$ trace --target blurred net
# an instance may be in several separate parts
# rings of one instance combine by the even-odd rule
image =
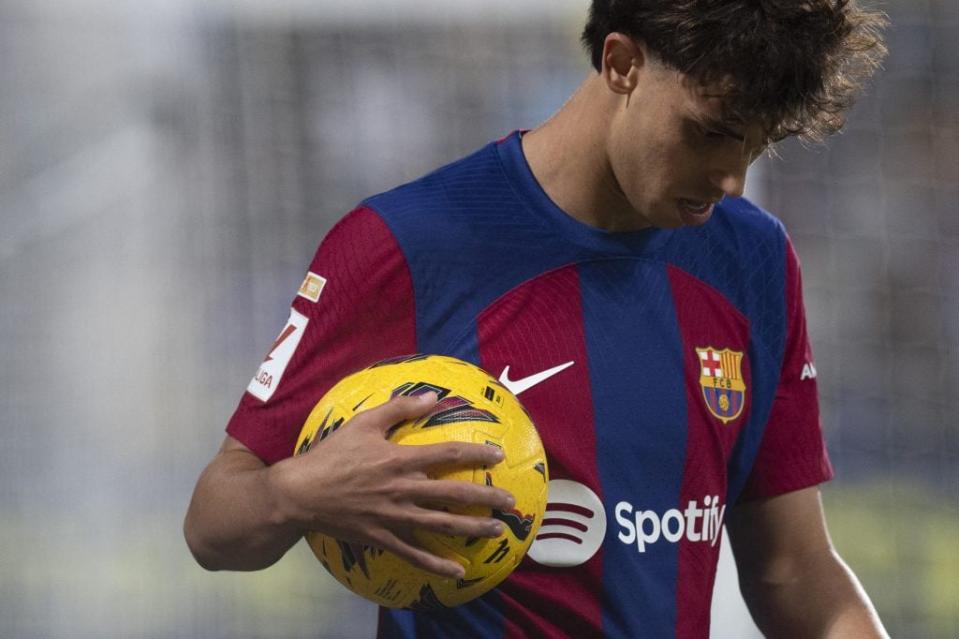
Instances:
[[[959,443],[956,354],[959,343],[959,225],[954,210],[959,188],[959,7],[954,3],[895,3],[888,7],[893,26],[889,33],[890,58],[868,95],[852,113],[847,130],[822,148],[802,149],[793,143],[782,150],[783,160],[765,163],[763,204],[783,218],[802,257],[809,324],[818,367],[824,423],[838,479],[823,490],[831,531],[839,550],[858,573],[894,636],[947,637],[959,633],[959,560],[945,549],[959,542]]]

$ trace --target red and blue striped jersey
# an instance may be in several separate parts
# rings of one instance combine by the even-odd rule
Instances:
[[[523,155],[518,132],[418,180],[369,199],[341,220],[322,241],[284,329],[231,419],[227,431],[270,464],[291,455],[299,429],[313,405],[340,378],[375,361],[414,352],[446,354],[475,362],[519,392],[543,439],[550,466],[550,502],[538,536],[523,563],[500,587],[466,605],[435,614],[381,609],[381,637],[707,637],[709,632],[710,605],[725,509],[743,501],[792,491],[828,480],[832,475],[820,428],[815,373],[806,332],[798,261],[780,221],[743,199],[725,198],[704,226],[611,233],[581,223],[558,208],[537,183]]]

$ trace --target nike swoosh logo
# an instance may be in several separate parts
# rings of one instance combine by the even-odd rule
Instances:
[[[539,384],[569,367],[573,365],[575,361],[570,361],[565,363],[529,376],[516,380],[510,380],[508,375],[510,367],[509,364],[504,368],[499,378],[499,382],[515,395],[517,395]]]

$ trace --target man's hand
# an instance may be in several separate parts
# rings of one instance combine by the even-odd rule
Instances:
[[[278,517],[306,531],[318,531],[341,540],[375,546],[392,552],[418,567],[444,576],[461,577],[464,569],[456,562],[438,557],[419,547],[413,538],[412,531],[417,528],[450,536],[495,537],[502,533],[502,524],[495,519],[454,514],[436,509],[445,506],[483,506],[505,510],[512,507],[514,498],[505,490],[462,481],[429,479],[427,472],[432,468],[492,466],[503,460],[503,451],[491,445],[455,442],[416,446],[398,445],[386,440],[386,433],[395,424],[425,415],[436,402],[435,392],[420,396],[396,398],[378,407],[358,414],[334,434],[315,445],[308,453],[282,461],[270,469],[270,482],[275,491]]]
[[[348,542],[372,545],[393,552],[418,567],[444,576],[459,577],[464,571],[456,562],[438,557],[418,546],[412,534],[415,528],[450,535],[493,537],[500,535],[503,524],[491,518],[452,514],[442,508],[476,506],[507,510],[513,506],[513,496],[501,489],[462,481],[429,479],[427,472],[434,468],[493,466],[503,459],[500,449],[482,444],[455,442],[417,446],[398,445],[386,440],[386,432],[397,423],[425,415],[437,401],[434,393],[425,396],[396,398],[381,406],[358,414],[334,434],[318,443],[308,452],[268,467],[241,443],[228,435],[219,453],[203,472],[197,484],[183,527],[187,542],[198,562],[207,569],[257,570],[273,564],[308,531],[317,531]]]

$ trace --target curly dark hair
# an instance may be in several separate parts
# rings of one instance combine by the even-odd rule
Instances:
[[[794,135],[809,140],[821,140],[842,128],[845,112],[852,106],[866,80],[875,72],[887,52],[881,34],[888,21],[883,13],[862,9],[855,0],[593,0],[581,39],[597,71],[601,70],[604,41],[609,33],[618,32],[641,41],[665,65],[681,72],[704,87],[720,88],[723,99],[724,118],[737,122],[762,124],[771,142]]]

